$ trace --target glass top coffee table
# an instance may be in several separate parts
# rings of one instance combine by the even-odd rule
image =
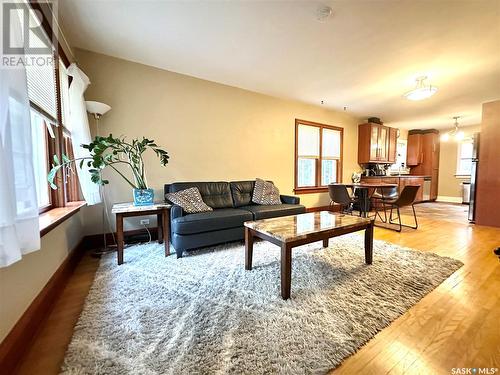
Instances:
[[[365,250],[365,262],[371,265],[373,257],[373,220],[359,217],[326,211],[317,212],[246,222],[245,223],[245,270],[252,270],[253,241],[255,237],[263,239],[281,247],[281,295],[284,300],[290,298],[291,286],[291,257],[292,248],[306,244],[322,240],[324,247],[328,247],[328,242],[330,238],[358,231],[365,230],[364,246]]]

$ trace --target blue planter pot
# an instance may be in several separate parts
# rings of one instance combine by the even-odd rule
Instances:
[[[137,206],[141,206],[152,205],[154,202],[154,190],[152,189],[133,189],[134,199],[134,205]]]

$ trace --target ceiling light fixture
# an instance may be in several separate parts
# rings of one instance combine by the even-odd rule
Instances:
[[[426,76],[421,76],[416,79],[416,88],[404,94],[404,97],[409,100],[416,101],[427,99],[433,95],[438,91],[437,87],[429,85],[425,85],[424,82],[427,78]]]
[[[461,141],[465,138],[465,135],[463,131],[459,130],[459,127],[458,120],[461,116],[454,116],[453,119],[455,120],[454,125],[454,129],[446,133],[442,134],[440,138],[442,142],[446,142],[450,140],[450,138],[454,138],[453,139],[458,142]]]

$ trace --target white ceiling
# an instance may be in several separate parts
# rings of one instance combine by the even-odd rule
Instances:
[[[480,123],[481,103],[500,98],[500,0],[358,1],[323,1],[333,8],[334,15],[324,24],[317,21],[315,15],[319,1],[131,1],[61,0],[59,4],[64,31],[73,46],[201,78],[267,94],[318,104],[324,99],[325,106],[342,110],[345,105],[349,112],[359,117],[378,116],[387,124],[405,128],[448,128],[453,124],[452,116],[462,116],[460,124],[467,125]],[[414,79],[421,74],[427,75],[431,83],[440,89],[431,99],[418,102],[407,101],[401,95],[414,87]]]

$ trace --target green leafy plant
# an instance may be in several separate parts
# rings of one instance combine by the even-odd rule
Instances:
[[[88,144],[83,144],[82,147],[90,151],[90,156],[71,160],[66,156],[62,154],[62,163],[55,154],[52,166],[47,178],[52,189],[57,189],[54,180],[60,169],[67,168],[71,169],[72,165],[79,163],[81,169],[86,162],[91,176],[91,181],[97,184],[102,185],[108,184],[110,181],[102,178],[102,171],[108,167],[112,169],[122,177],[132,188],[139,189],[148,189],[143,157],[143,153],[149,149],[155,152],[159,159],[162,166],[165,166],[168,162],[169,157],[167,152],[159,147],[154,141],[146,138],[138,139],[133,139],[130,143],[123,137],[114,138],[111,134],[106,137],[96,136],[92,142]],[[128,178],[123,172],[119,170],[119,166],[125,166],[129,168],[132,173],[133,179]]]

